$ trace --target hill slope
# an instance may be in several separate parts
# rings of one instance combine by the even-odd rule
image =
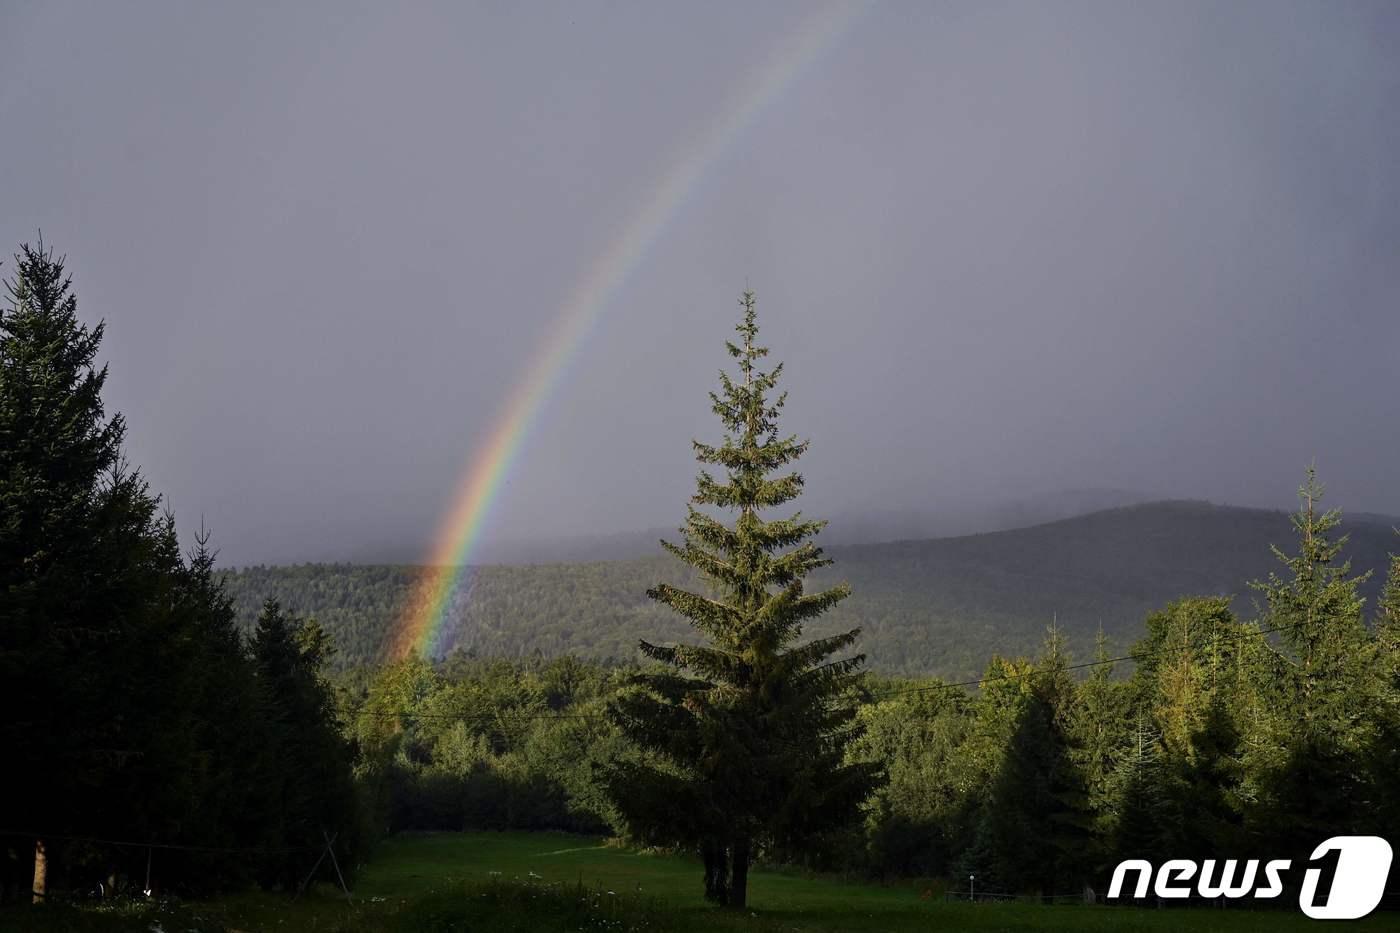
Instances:
[[[1247,582],[1276,569],[1269,544],[1292,549],[1291,530],[1285,513],[1188,502],[1161,502],[1102,511],[1033,527],[960,537],[832,547],[828,552],[837,562],[816,583],[849,580],[855,594],[808,632],[814,635],[858,625],[864,629],[862,645],[874,669],[892,673],[931,673],[961,678],[981,672],[990,654],[1032,652],[1054,619],[1081,655],[1087,654],[1100,624],[1119,649],[1139,638],[1145,614],[1182,595],[1230,593],[1242,615],[1253,614]],[[685,568],[666,556],[638,560],[470,568],[449,611],[443,645],[488,655],[577,654],[599,658],[633,659],[637,640],[682,640],[692,636],[684,624],[646,599],[645,588],[661,580],[694,585]],[[303,565],[291,567],[257,567],[230,573],[226,580],[247,624],[264,598],[274,596],[296,611],[316,616],[336,638],[343,666],[379,659],[390,628],[405,602],[416,598],[416,568],[403,566]],[[1364,590],[1372,600],[1378,592],[1388,553],[1400,549],[1388,519],[1367,516],[1342,526],[1352,535],[1346,552],[1356,571],[1376,571]]]

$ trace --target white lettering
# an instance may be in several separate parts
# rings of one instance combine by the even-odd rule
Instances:
[[[1119,897],[1126,873],[1130,870],[1139,872],[1133,897],[1141,899],[1146,896],[1153,871],[1152,865],[1148,861],[1139,859],[1132,859],[1121,862],[1115,869],[1107,897],[1111,899]]]
[[[1211,878],[1216,862],[1212,860],[1203,861],[1197,890],[1201,896],[1207,898],[1225,897],[1230,898],[1244,897],[1252,891],[1259,861],[1251,859],[1247,861],[1238,885],[1232,885],[1237,864],[1237,860],[1231,859],[1224,862],[1218,885],[1212,883]]]
[[[1298,905],[1308,917],[1316,919],[1359,919],[1374,910],[1382,898],[1393,855],[1391,847],[1386,840],[1375,836],[1339,836],[1326,840],[1311,853],[1310,861],[1315,861],[1334,850],[1341,850],[1326,905],[1315,906],[1317,885],[1322,869],[1310,868],[1306,871]]]
[[[1270,860],[1265,867],[1265,874],[1269,881],[1268,886],[1255,892],[1255,898],[1273,898],[1282,893],[1283,889],[1280,873],[1289,868],[1291,864],[1290,860]]]
[[[1155,893],[1162,898],[1185,898],[1190,896],[1191,890],[1189,884],[1184,887],[1172,887],[1175,882],[1187,882],[1194,875],[1197,866],[1193,861],[1184,859],[1173,859],[1164,862],[1158,870],[1155,887]]]
[[[1283,875],[1293,864],[1287,858],[1264,861],[1265,886],[1255,889],[1261,860],[1208,860],[1170,859],[1155,869],[1148,859],[1127,859],[1115,866],[1107,896],[1109,900],[1129,896],[1139,900],[1147,896],[1150,887],[1160,898],[1183,899],[1192,896],[1191,878],[1198,877],[1195,889],[1203,899],[1276,898],[1284,892]],[[1302,882],[1298,905],[1307,916],[1318,919],[1359,919],[1371,913],[1382,900],[1394,855],[1390,843],[1376,836],[1339,836],[1328,839],[1314,850],[1309,860],[1313,863],[1337,851],[1336,866],[1322,905],[1317,904],[1324,867],[1308,867]],[[1136,874],[1131,895],[1124,893],[1131,872]]]

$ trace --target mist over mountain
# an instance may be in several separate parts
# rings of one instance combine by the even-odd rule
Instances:
[[[957,536],[1024,527],[1092,512],[1162,498],[1147,493],[1120,489],[1078,488],[1031,495],[930,506],[914,505],[908,508],[839,509],[829,515],[812,512],[829,520],[820,538],[824,546],[830,546]],[[524,537],[504,533],[486,536],[472,554],[473,564],[531,564],[565,562],[631,560],[657,555],[659,539],[676,537],[676,525],[656,525],[644,528],[588,534]],[[268,549],[267,556],[255,557],[246,564],[286,564],[325,562],[365,564],[416,564],[424,559],[421,548],[409,543],[416,535],[395,536],[390,530],[379,539],[330,540],[297,552],[280,546]]]
[[[1086,657],[1100,627],[1121,650],[1141,636],[1145,615],[1184,595],[1231,594],[1237,614],[1254,615],[1249,583],[1279,568],[1269,545],[1290,549],[1294,536],[1285,512],[1172,500],[1113,508],[1023,528],[941,538],[829,545],[835,564],[815,576],[814,587],[845,579],[854,593],[806,633],[816,636],[859,625],[864,633],[859,646],[877,672],[975,676],[993,653],[1016,654],[1034,652],[1051,623],[1059,627],[1075,651]],[[447,610],[442,649],[511,657],[575,655],[599,659],[634,660],[638,638],[684,641],[694,636],[683,621],[646,598],[645,589],[663,580],[701,586],[690,572],[653,546],[641,558],[475,566],[467,570]],[[406,565],[306,565],[250,568],[226,576],[244,623],[250,625],[264,598],[277,597],[291,610],[316,616],[335,637],[343,667],[381,659],[391,627],[416,596],[417,568]],[[1400,550],[1399,517],[1361,515],[1344,517],[1343,530],[1351,535],[1345,552],[1357,572],[1375,571],[1361,590],[1373,600],[1379,589],[1388,553]]]

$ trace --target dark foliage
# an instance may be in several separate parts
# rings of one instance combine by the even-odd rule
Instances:
[[[313,817],[331,828],[354,822],[347,790],[349,763],[327,702],[314,703],[269,675],[270,654],[249,652],[203,533],[188,558],[179,552],[174,520],[120,455],[125,426],[120,415],[106,416],[101,399],[107,371],[94,364],[105,327],[81,324],[65,263],[41,246],[23,247],[8,285],[10,307],[0,312],[0,692],[0,737],[6,793],[0,796],[0,830],[6,831],[6,898],[46,897],[49,891],[151,887],[207,891],[261,876],[290,882],[292,850],[325,843],[292,828]],[[326,649],[324,640],[299,650],[299,677],[314,684]],[[296,855],[303,870],[315,860],[315,848]],[[299,797],[281,791],[294,780],[306,784]],[[310,770],[309,756],[325,754],[318,770]],[[268,873],[269,865],[285,862],[288,870]]]

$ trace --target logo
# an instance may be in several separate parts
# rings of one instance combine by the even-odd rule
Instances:
[[[1372,836],[1334,836],[1314,848],[1303,876],[1299,896],[1299,907],[1309,918],[1342,920],[1363,918],[1377,907],[1383,895],[1393,856],[1390,844],[1383,838]],[[1151,891],[1159,898],[1189,898],[1193,892],[1206,899],[1276,898],[1284,891],[1283,875],[1292,867],[1288,858],[1263,861],[1257,860],[1210,860],[1170,859],[1155,869],[1146,859],[1125,860],[1115,868],[1107,898],[1121,898],[1128,875],[1135,874],[1135,884],[1129,897],[1142,899]]]

